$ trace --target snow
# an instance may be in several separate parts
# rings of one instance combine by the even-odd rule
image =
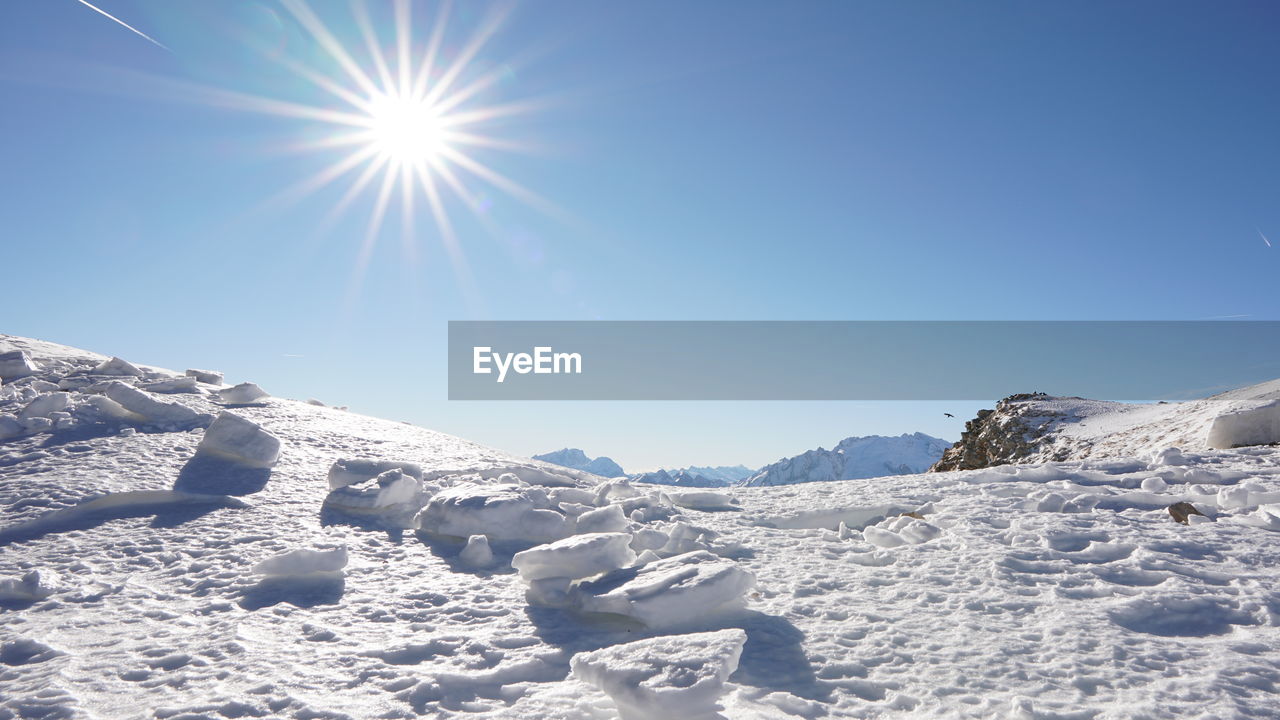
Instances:
[[[361,515],[380,517],[384,526],[406,529],[415,528],[414,516],[426,503],[429,496],[424,490],[422,481],[398,467],[388,469],[374,477],[359,483],[343,486],[330,492],[324,502],[324,508]]]
[[[37,372],[38,368],[31,360],[27,353],[21,350],[6,350],[0,352],[0,380],[7,381],[31,375]]]
[[[727,494],[709,491],[666,491],[666,495],[676,506],[697,510],[723,510],[735,508],[732,498]]]
[[[574,656],[571,663],[575,677],[600,689],[612,699],[624,720],[658,720],[712,718],[722,707],[718,702],[725,692],[728,678],[737,668],[748,635],[739,628],[674,636],[662,636],[618,645]]]
[[[687,626],[742,607],[746,593],[756,585],[754,576],[731,561],[723,560],[704,549],[645,564],[626,575],[623,582],[615,586],[612,578],[606,577],[593,586],[586,584],[580,586],[579,608],[585,612],[606,613],[632,618],[653,629]]]
[[[1280,400],[1253,408],[1225,413],[1214,418],[1210,427],[1206,444],[1209,448],[1226,449],[1241,446],[1258,445],[1280,443]]]
[[[192,378],[201,383],[220,386],[223,384],[223,372],[197,369],[186,369],[185,375]]]
[[[628,521],[624,514],[622,504],[612,504],[604,507],[590,510],[577,516],[575,527],[577,532],[584,533],[599,533],[614,532],[626,529]]]
[[[459,559],[468,567],[474,569],[482,569],[492,566],[496,560],[489,545],[487,537],[483,535],[472,535],[467,541],[466,545],[459,554]]]
[[[587,456],[581,449],[573,448],[566,448],[561,450],[533,456],[534,459],[565,467],[580,470],[604,477],[617,477],[625,475],[623,469],[609,457],[601,456],[593,459]]]
[[[843,440],[831,451],[818,448],[764,467],[740,483],[747,486],[766,486],[878,477],[924,472],[939,459],[952,443],[920,433],[892,437],[880,436],[850,437]]]
[[[302,576],[320,573],[333,573],[341,571],[348,563],[348,550],[344,547],[327,550],[297,549],[264,559],[253,567],[252,572],[259,575],[270,576]]]
[[[145,392],[123,382],[111,381],[104,386],[103,395],[117,404],[141,422],[158,425],[180,425],[200,422],[208,416],[177,402],[166,402],[155,399]]]
[[[1212,401],[1123,409],[1095,403],[1096,413],[1056,425],[1070,458],[981,470],[733,489],[734,511],[705,511],[661,502],[662,487],[613,482],[519,457],[426,429],[276,398],[233,410],[279,440],[283,450],[269,471],[213,462],[207,478],[195,450],[207,429],[126,424],[104,414],[103,378],[88,375],[106,356],[29,339],[0,337],[0,348],[26,351],[37,373],[0,386],[0,427],[41,394],[67,391],[70,428],[28,429],[0,441],[0,584],[21,594],[0,603],[0,717],[158,717],[387,718],[616,720],[628,686],[674,695],[717,667],[714,642],[699,650],[686,645],[703,633],[727,631],[746,638],[716,700],[725,718],[1273,718],[1280,653],[1280,447],[1211,448],[1205,442],[1214,417],[1274,402],[1275,383]],[[573,537],[582,514],[619,507],[636,562],[590,578],[526,580],[510,566],[514,552],[563,539],[554,536],[506,541],[462,526],[520,525],[531,511],[549,512],[562,537]],[[326,510],[330,469],[344,457],[411,465],[364,473],[352,492],[384,489],[377,477],[393,469],[417,480],[457,534],[389,527],[382,514],[336,518]],[[301,549],[324,552],[345,546],[350,561],[340,571],[269,577],[252,572],[259,561]],[[608,684],[572,669],[598,652],[615,671],[646,656],[628,644],[665,641],[645,679]],[[223,409],[209,392],[156,396],[204,415]],[[1179,525],[1167,508],[1186,501],[1204,513]],[[686,717],[701,709],[686,697],[663,717]],[[869,541],[880,532],[903,541],[888,548]],[[672,658],[707,658],[684,672]],[[147,383],[165,374],[140,365]]]
[[[346,486],[364,482],[391,470],[398,470],[418,480],[424,479],[421,466],[411,462],[364,459],[339,459],[334,461],[328,472],[327,479],[330,490],[336,490]]]
[[[573,532],[567,517],[559,512],[548,509],[549,501],[544,492],[514,484],[484,484],[473,480],[439,491],[417,516],[417,528],[431,534],[464,538],[474,535],[485,535],[490,539],[540,544],[564,538]]]
[[[515,554],[510,564],[526,581],[560,578],[575,580],[594,576],[632,564],[637,557],[630,547],[631,536],[626,533],[609,532],[576,535],[551,543],[541,545]]]
[[[198,387],[196,378],[190,377],[177,377],[146,383],[140,387],[149,392],[170,394],[187,393],[195,393],[200,392]]]
[[[9,604],[41,600],[50,596],[58,589],[59,579],[58,574],[48,571],[33,570],[18,578],[0,578],[0,604]]]
[[[222,411],[206,430],[196,449],[197,453],[253,467],[270,467],[276,463],[280,455],[281,441],[254,422],[228,411]]]
[[[233,405],[252,403],[270,395],[252,382],[245,382],[232,387],[219,390],[218,395],[222,402]]]
[[[112,357],[112,358],[97,365],[90,372],[97,375],[122,376],[141,377],[144,373],[136,366],[118,357]]]

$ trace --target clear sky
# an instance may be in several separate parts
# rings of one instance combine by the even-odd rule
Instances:
[[[457,144],[467,157],[539,196],[540,201],[455,165],[468,199],[442,185],[441,200],[472,281],[466,282],[422,191],[407,224],[395,185],[384,221],[371,234],[380,174],[331,221],[360,167],[309,194],[287,192],[350,153],[353,147],[319,147],[336,129],[323,120],[260,112],[268,101],[346,111],[345,103],[305,75],[352,85],[350,76],[283,1],[101,0],[93,3],[167,49],[74,0],[19,0],[5,4],[0,32],[1,331],[56,341],[168,367],[213,366],[283,397],[310,398],[432,427],[525,455],[574,445],[638,471],[661,465],[764,463],[854,434],[924,432],[954,440],[979,404],[733,403],[451,403],[446,400],[444,339],[448,319],[1280,319],[1277,252],[1261,236],[1280,240],[1280,8],[1274,2],[617,2],[457,3],[442,34],[435,83],[496,12],[503,21],[458,74],[452,90],[479,87],[458,106],[478,121],[466,128],[503,146]],[[377,63],[347,2],[313,2],[315,12],[362,72],[377,78]],[[392,2],[370,3],[370,24],[395,75],[396,24]],[[436,28],[437,4],[413,2],[406,27],[417,58]]]

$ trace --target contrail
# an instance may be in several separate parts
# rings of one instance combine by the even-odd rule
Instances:
[[[169,48],[146,34],[88,2],[85,0],[77,0],[77,1],[95,11],[128,29],[138,35],[164,50],[171,52]]]
[[[1257,229],[1259,234],[1262,238],[1267,247],[1272,247],[1272,245],[1268,238],[1262,233],[1260,229]]]

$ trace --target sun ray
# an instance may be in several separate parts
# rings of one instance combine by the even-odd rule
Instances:
[[[342,45],[314,13],[304,0],[280,0],[281,3],[328,53],[362,90],[370,95],[376,94],[378,89],[374,83],[352,58]]]
[[[446,26],[451,8],[451,0],[444,0],[440,6],[434,26],[427,42],[415,81],[411,97],[418,98],[425,98],[427,86],[434,71],[434,64],[443,39],[443,33]]]
[[[383,88],[390,88],[393,84],[392,77],[368,13],[367,0],[355,0],[351,5],[358,29],[365,41],[367,48],[375,66],[375,70]]]
[[[395,13],[397,76],[396,94],[400,97],[408,97],[411,87],[411,39],[410,35],[411,23],[411,7],[408,0],[396,0],[394,7]]]
[[[474,59],[490,38],[497,30],[504,16],[492,12],[480,29],[463,48],[455,59],[431,88],[423,99],[426,104],[433,104],[440,100],[443,95],[458,77]]]

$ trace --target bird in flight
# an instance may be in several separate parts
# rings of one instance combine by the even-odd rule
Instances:
[[[1262,232],[1260,229],[1257,229],[1259,234],[1268,248],[1272,247],[1272,244],[1266,236]]]
[[[953,414],[944,412],[944,415],[949,418],[953,418],[955,417]]]

